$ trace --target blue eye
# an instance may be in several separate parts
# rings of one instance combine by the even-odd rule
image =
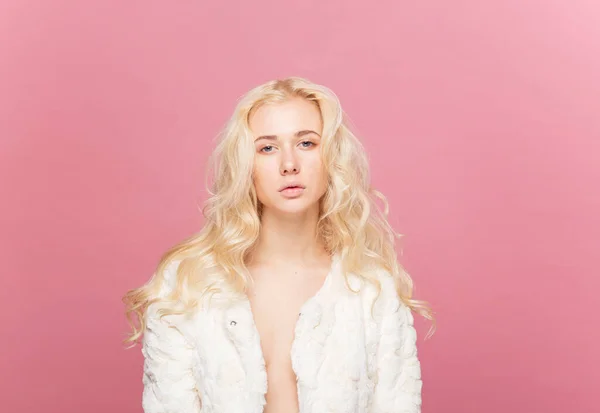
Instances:
[[[268,153],[271,151],[265,151],[265,149],[270,148],[274,148],[270,145],[264,147],[259,151],[263,152]]]
[[[311,146],[315,144],[314,143],[310,141],[304,141],[300,143],[304,146],[302,147],[305,147],[306,148]],[[305,146],[303,145],[306,144],[310,144],[309,146]]]

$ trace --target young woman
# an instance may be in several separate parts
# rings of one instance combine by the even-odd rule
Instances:
[[[239,102],[214,153],[214,177],[209,198],[203,210],[205,224],[199,233],[166,251],[150,281],[124,296],[133,331],[127,342],[134,343],[141,338],[144,361],[143,409],[147,413],[332,413],[420,412],[422,383],[412,311],[434,320],[428,303],[412,298],[413,285],[410,277],[397,262],[394,246],[395,234],[387,222],[387,200],[370,186],[368,162],[363,147],[347,126],[339,101],[329,89],[295,77],[266,83],[248,92]],[[383,214],[374,201],[382,198],[386,208]]]

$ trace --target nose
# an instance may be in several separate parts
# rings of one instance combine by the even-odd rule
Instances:
[[[282,159],[282,160],[280,168],[280,171],[282,175],[296,174],[299,173],[300,168],[298,162],[294,156],[293,155],[289,155]]]
[[[292,164],[283,164],[281,168],[281,174],[284,175],[293,174],[297,174],[299,171],[298,167],[296,165]]]

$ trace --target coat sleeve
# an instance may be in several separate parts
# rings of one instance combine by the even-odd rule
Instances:
[[[155,302],[148,307],[145,314],[146,328],[142,341],[142,352],[144,357],[142,406],[145,413],[201,413],[201,407],[200,399],[195,384],[195,380],[192,369],[194,349],[185,339],[176,326],[169,323],[169,315],[160,319],[156,311]]]
[[[420,364],[417,354],[416,341],[417,337],[414,325],[414,319],[410,309],[394,293],[384,307],[381,323],[381,333],[377,356],[377,372],[378,380],[374,390],[373,413],[421,413],[421,395],[422,385]]]

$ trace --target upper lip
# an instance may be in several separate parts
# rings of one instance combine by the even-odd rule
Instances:
[[[298,182],[290,182],[279,188],[279,190],[280,192],[287,188],[292,187],[299,187],[304,188],[306,187]]]

